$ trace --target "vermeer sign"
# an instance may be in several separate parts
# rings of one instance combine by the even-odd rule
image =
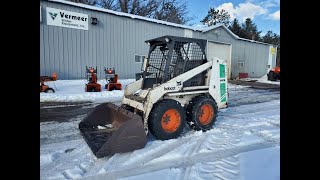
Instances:
[[[47,7],[46,9],[47,23],[49,25],[64,27],[71,28],[79,29],[88,30],[88,15],[74,12],[51,8]]]

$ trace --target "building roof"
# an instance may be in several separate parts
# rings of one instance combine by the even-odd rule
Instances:
[[[265,43],[257,41],[241,38],[228,29],[225,25],[221,24],[214,25],[207,27],[199,27],[183,25],[169,22],[150,18],[145,17],[131,14],[122,12],[115,11],[98,7],[97,7],[90,5],[63,0],[49,0],[47,1],[61,3],[79,7],[92,10],[103,12],[110,14],[132,18],[156,23],[185,29],[189,29],[194,31],[198,31],[204,33],[208,32],[214,29],[221,27],[225,29],[230,35],[236,39],[242,40],[245,41],[257,43],[261,44],[272,45],[272,44]]]

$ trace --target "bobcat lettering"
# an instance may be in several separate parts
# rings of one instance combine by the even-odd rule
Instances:
[[[175,90],[175,87],[164,87],[165,92],[166,91],[171,90]]]

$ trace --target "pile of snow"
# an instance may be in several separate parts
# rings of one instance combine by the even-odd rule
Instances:
[[[264,75],[263,77],[259,78],[257,82],[265,83],[274,84],[279,84],[280,86],[280,81],[279,80],[275,81],[269,81],[267,75],[268,74]]]
[[[125,87],[129,84],[135,81],[135,79],[125,79],[119,80],[122,85],[123,90],[108,91],[105,89],[106,79],[100,80],[97,82],[101,85],[102,91],[100,92],[85,92],[85,86],[88,80],[61,80],[46,82],[44,83],[55,90],[55,93],[40,93],[40,102],[75,102],[88,101],[101,103],[104,102],[113,102],[120,101],[123,95]]]

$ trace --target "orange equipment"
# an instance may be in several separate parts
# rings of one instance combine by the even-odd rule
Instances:
[[[49,87],[49,86],[44,84],[44,82],[52,81],[56,81],[57,79],[57,73],[55,72],[53,72],[51,77],[49,76],[40,76],[40,92],[50,93],[54,93],[55,91],[54,89]]]
[[[273,68],[269,71],[268,76],[268,80],[273,81],[280,80],[280,66],[277,66]]]
[[[101,90],[101,85],[97,83],[97,66],[95,70],[93,67],[89,67],[89,69],[86,65],[86,77],[88,81],[88,83],[86,85],[85,91],[88,92],[100,92]]]
[[[115,74],[115,69],[113,68],[114,69],[108,68],[104,68],[106,79],[107,84],[105,85],[105,89],[109,90],[107,91],[118,90],[122,90],[122,85],[119,81],[118,83],[118,76],[119,75]]]

